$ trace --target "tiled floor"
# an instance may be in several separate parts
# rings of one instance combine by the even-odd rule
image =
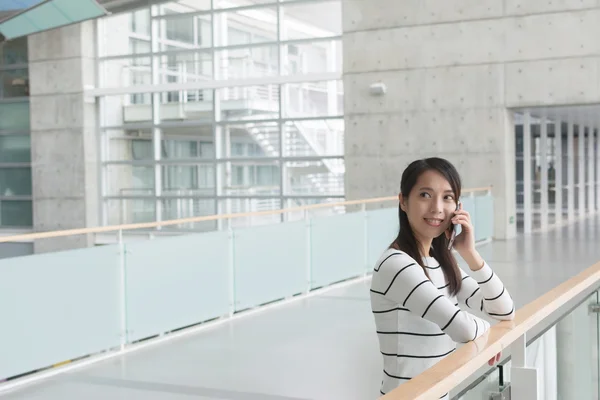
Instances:
[[[313,297],[303,299],[213,327],[192,335],[154,346],[49,379],[40,383],[5,394],[1,399],[64,400],[78,399],[177,400],[190,399],[273,400],[328,399],[361,400],[377,398],[381,369],[381,362],[368,297],[368,281],[363,281]],[[594,263],[600,260],[600,218],[594,218],[547,233],[484,245],[479,250],[505,283],[519,308]]]

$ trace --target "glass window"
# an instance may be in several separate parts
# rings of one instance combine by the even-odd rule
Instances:
[[[133,11],[131,14],[131,30],[133,33],[150,36],[151,32],[151,28],[150,9],[142,9],[141,10]]]
[[[344,119],[324,119],[322,120],[312,120],[286,121],[283,125],[284,139],[284,156],[298,157],[303,156],[332,156],[337,155],[342,156],[344,153]]]
[[[281,39],[286,40],[315,38],[321,37],[340,36],[342,33],[341,18],[341,1],[324,1],[322,2],[310,2],[306,4],[293,4],[282,6],[284,18],[281,22]]]
[[[224,158],[233,157],[278,157],[280,152],[280,135],[279,124],[276,122],[258,122],[254,123],[249,123],[225,125],[222,130],[224,135],[229,135],[230,149],[230,154],[226,153],[227,148],[223,148],[224,153],[220,156]]]
[[[219,79],[225,80],[228,79],[244,79],[279,75],[279,55],[277,46],[265,46],[263,47],[240,48],[216,51],[215,56],[218,60],[220,66]]]
[[[0,200],[0,226],[7,227],[31,227],[33,223],[32,201],[26,201]]]
[[[0,48],[0,66],[5,65],[3,66],[18,64],[26,64],[28,61],[28,52],[27,37],[22,37],[10,41],[4,42]]]
[[[218,101],[220,102],[221,118],[225,120],[260,119],[279,118],[279,89],[278,85],[262,85],[260,86],[246,86],[225,88],[217,90]]]
[[[30,129],[29,101],[18,101],[13,103],[0,103],[0,131],[28,132]]]
[[[216,46],[223,46],[252,44],[268,42],[277,40],[277,9],[273,7],[263,7],[265,8],[250,9],[222,12],[215,15],[215,23],[217,30],[221,32],[226,31],[228,35],[224,35],[215,38]]]
[[[30,196],[32,193],[31,168],[27,167],[20,168],[0,168],[0,197],[23,196]]]
[[[189,196],[209,196],[215,194],[214,169],[214,164],[200,164],[198,165],[167,165],[162,167],[163,178],[163,195],[167,195],[174,196],[178,195]]]
[[[290,83],[282,85],[282,93],[284,100],[283,116],[292,118],[299,117],[313,117],[336,116],[343,115],[343,85],[342,81],[324,81],[320,82],[310,82]]]
[[[29,96],[29,86],[28,69],[16,69],[12,70],[8,70],[0,71],[0,98],[26,97]]]
[[[286,183],[287,195],[344,195],[344,159],[326,159],[328,160],[306,161],[290,161],[284,163]]]
[[[0,135],[0,162],[12,163],[29,162],[31,161],[31,141],[29,135]]]

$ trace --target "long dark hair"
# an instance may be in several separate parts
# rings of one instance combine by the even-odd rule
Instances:
[[[449,292],[454,295],[458,293],[462,283],[460,271],[456,260],[448,247],[448,240],[444,233],[433,239],[431,253],[422,255],[420,251],[420,245],[415,237],[406,214],[399,204],[399,232],[391,247],[404,252],[413,258],[424,270],[429,279],[429,275],[422,259],[423,256],[433,256],[439,263],[449,285]],[[402,175],[400,192],[406,200],[421,174],[427,171],[432,170],[439,172],[449,183],[454,193],[456,202],[461,196],[461,181],[458,172],[450,162],[441,158],[427,158],[412,162],[404,171]]]

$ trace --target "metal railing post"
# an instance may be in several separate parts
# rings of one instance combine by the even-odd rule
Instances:
[[[117,233],[118,250],[119,258],[119,282],[120,302],[119,300],[120,308],[120,349],[123,351],[128,342],[127,321],[127,312],[126,289],[126,250],[123,238],[123,230],[119,229]]]
[[[538,387],[538,372],[536,368],[528,368],[526,357],[526,332],[510,345],[511,357],[511,400],[539,400]]]
[[[307,208],[303,210],[306,233],[306,275],[307,279],[306,292],[307,294],[311,291],[313,282],[312,281],[312,274],[311,251],[311,223],[310,212]]]

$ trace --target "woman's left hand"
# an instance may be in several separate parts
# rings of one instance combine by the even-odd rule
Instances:
[[[467,211],[462,209],[462,205],[461,203],[459,210],[455,211],[452,220],[452,224],[460,224],[462,229],[461,233],[455,237],[454,247],[460,255],[473,253],[475,250],[475,243],[474,228],[472,224],[470,215]],[[448,238],[449,236],[448,230],[446,234]]]

